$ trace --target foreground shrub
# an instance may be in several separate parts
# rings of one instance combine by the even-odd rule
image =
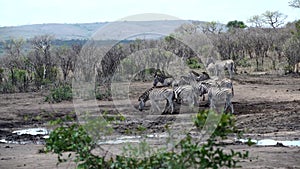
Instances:
[[[114,169],[127,168],[145,168],[149,169],[156,168],[176,169],[195,168],[212,168],[229,167],[227,168],[237,167],[239,160],[248,158],[248,152],[243,153],[232,150],[225,152],[220,145],[220,142],[216,141],[217,138],[223,138],[235,131],[234,122],[235,120],[233,114],[225,114],[219,115],[210,111],[203,111],[198,113],[195,119],[195,124],[198,129],[202,129],[208,116],[217,117],[221,119],[213,135],[208,139],[206,143],[200,143],[195,139],[188,135],[176,145],[172,151],[168,151],[161,149],[154,153],[152,151],[145,141],[140,143],[143,148],[143,155],[151,152],[152,156],[140,156],[137,149],[130,148],[130,145],[124,146],[125,151],[123,156],[117,156],[108,160],[103,156],[99,157],[92,154],[91,151],[96,147],[96,143],[91,139],[82,126],[76,123],[69,125],[64,125],[61,120],[57,124],[59,125],[50,135],[46,142],[46,152],[53,152],[58,154],[58,164],[67,161],[68,159],[64,159],[62,153],[64,152],[71,151],[75,152],[74,162],[79,163],[78,168],[110,168]],[[69,159],[71,157],[71,152],[68,157]]]

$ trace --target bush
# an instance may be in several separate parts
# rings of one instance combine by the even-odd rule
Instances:
[[[110,89],[107,89],[103,91],[97,90],[96,89],[95,95],[97,100],[109,100],[111,97],[111,93]]]
[[[55,102],[57,103],[65,100],[67,101],[71,101],[73,97],[72,96],[72,89],[70,85],[63,85],[61,86],[60,86],[50,91],[50,93],[47,97],[46,95],[45,101],[47,102],[51,102],[51,103]]]
[[[52,125],[60,125],[56,129],[51,132],[49,137],[46,142],[45,152],[53,152],[58,154],[58,162],[57,164],[68,161],[72,154],[70,153],[68,154],[68,158],[64,158],[62,153],[67,152],[76,152],[76,156],[74,160],[76,162],[85,161],[77,167],[82,168],[97,168],[101,167],[104,163],[104,159],[98,157],[91,154],[90,150],[94,148],[93,145],[94,145],[92,140],[86,132],[83,127],[75,123],[67,125],[64,125],[63,120],[59,119],[51,122]],[[69,117],[66,117],[67,120],[73,120]]]
[[[187,60],[187,66],[188,64],[189,68],[194,69],[198,69],[202,67],[202,65],[198,62],[197,58],[190,58],[188,59]]]
[[[181,140],[179,144],[171,151],[167,151],[162,149],[154,153],[150,151],[153,149],[150,148],[146,142],[141,142],[139,147],[142,147],[142,154],[153,154],[145,157],[141,155],[141,151],[131,147],[130,144],[124,147],[124,155],[106,160],[104,156],[99,157],[92,154],[91,151],[95,148],[96,144],[89,136],[83,128],[83,127],[77,124],[68,125],[68,126],[63,125],[62,121],[59,121],[59,126],[50,135],[49,139],[46,140],[46,152],[53,152],[58,154],[58,164],[69,160],[62,158],[62,153],[68,151],[76,151],[74,162],[79,163],[78,168],[109,168],[113,169],[126,168],[162,168],[160,169],[169,168],[175,169],[196,168],[206,168],[237,167],[238,160],[248,158],[248,152],[243,153],[232,150],[228,152],[224,151],[215,139],[219,137],[223,139],[227,135],[235,131],[234,122],[235,120],[233,114],[222,114],[221,116],[211,111],[203,111],[198,113],[195,119],[195,124],[197,128],[202,129],[208,116],[212,116],[214,118],[220,117],[221,119],[214,134],[207,140],[207,143],[200,143],[196,141],[191,136],[187,135],[185,139]],[[71,152],[68,157],[71,158]]]
[[[15,86],[14,86],[10,83],[6,82],[2,82],[1,84],[0,82],[0,93],[14,93],[16,90]]]
[[[250,59],[249,59],[245,57],[241,59],[240,59],[237,64],[238,65],[242,67],[251,67]]]

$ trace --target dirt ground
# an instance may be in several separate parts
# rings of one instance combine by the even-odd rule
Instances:
[[[245,137],[250,137],[258,140],[262,139],[287,140],[300,140],[300,77],[296,75],[276,76],[278,75],[238,75],[233,78],[235,95],[233,99],[233,103],[237,120],[237,127],[246,130]],[[72,102],[66,102],[55,104],[51,104],[44,102],[46,93],[40,92],[38,93],[28,93],[6,94],[0,95],[0,139],[8,138],[13,130],[36,127],[48,127],[47,122],[53,119],[65,116],[75,109]],[[75,168],[75,163],[67,163],[56,166],[57,159],[57,155],[49,153],[50,154],[39,153],[39,149],[43,149],[43,145],[34,143],[22,145],[18,144],[0,144],[0,169],[7,169],[22,168],[26,169],[39,168],[50,168]],[[243,168],[300,168],[300,147],[270,146],[249,146],[241,144],[230,144],[225,146],[225,149],[233,149],[237,151],[249,151],[251,158],[240,163]],[[146,84],[141,83],[132,87],[132,96],[135,100],[141,92],[151,85],[150,82]],[[113,101],[97,101],[99,109],[112,109],[113,105]],[[130,128],[130,123],[122,128]]]

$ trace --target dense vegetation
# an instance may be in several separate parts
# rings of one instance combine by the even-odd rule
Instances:
[[[101,156],[93,155],[92,150],[98,146],[92,138],[85,132],[85,126],[79,125],[76,123],[66,125],[63,120],[60,119],[52,122],[53,125],[59,125],[50,135],[50,138],[46,140],[45,151],[58,154],[58,164],[67,161],[72,160],[78,164],[78,168],[150,168],[173,168],[177,169],[194,168],[216,168],[225,167],[230,168],[237,167],[240,160],[248,158],[248,152],[236,152],[233,150],[225,151],[222,145],[222,139],[226,138],[229,134],[237,133],[239,136],[241,131],[238,131],[235,127],[235,119],[233,114],[222,114],[217,127],[212,135],[205,143],[201,143],[197,138],[193,138],[188,135],[177,144],[174,149],[169,151],[162,149],[154,152],[146,142],[141,142],[138,148],[131,147],[124,144],[124,150],[123,155],[118,155],[112,158],[106,156],[106,155]],[[219,114],[209,111],[202,111],[195,116],[194,121],[196,127],[201,130],[205,123],[209,115],[218,118]],[[150,156],[143,156],[149,152]],[[109,123],[113,121],[106,121]],[[73,151],[75,154],[71,155]]]
[[[174,33],[159,39],[139,39],[119,42],[113,41],[108,42],[100,41],[94,41],[74,40],[66,41],[56,40],[55,37],[48,35],[40,35],[28,40],[18,39],[12,39],[1,43],[4,50],[3,57],[0,58],[0,93],[6,93],[36,91],[47,88],[55,88],[62,84],[70,84],[74,76],[78,76],[75,71],[80,72],[79,77],[84,77],[83,81],[93,81],[98,85],[103,85],[109,83],[117,70],[125,74],[134,74],[138,73],[139,77],[133,78],[140,80],[149,80],[149,76],[144,73],[147,71],[141,71],[140,68],[148,69],[151,68],[165,70],[170,68],[174,59],[174,55],[180,58],[192,69],[205,69],[206,59],[210,58],[217,59],[233,59],[240,70],[247,68],[251,71],[270,71],[284,73],[289,73],[295,71],[299,71],[294,68],[296,63],[300,62],[300,20],[284,24],[285,15],[277,11],[266,11],[265,13],[251,17],[247,22],[252,26],[248,26],[242,21],[229,21],[225,28],[218,23],[214,22],[193,22],[190,24],[184,24],[177,28]],[[134,55],[138,58],[133,60],[127,57]],[[99,93],[99,97],[108,92],[104,91],[105,93]],[[298,9],[297,3],[293,6]],[[118,77],[121,79],[126,77]]]

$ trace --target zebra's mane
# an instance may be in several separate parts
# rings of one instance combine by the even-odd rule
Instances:
[[[192,70],[191,69],[190,73],[198,77],[199,75],[200,77],[200,74]]]
[[[210,78],[209,74],[206,72],[202,72],[202,74],[209,77]]]
[[[145,91],[138,99],[139,102],[141,99],[148,100],[149,95],[152,90],[156,88],[167,88],[164,86],[154,86],[146,90]]]
[[[146,100],[148,99],[150,91],[151,91],[155,88],[157,88],[153,86],[153,87],[150,88],[145,91],[138,99],[138,101],[141,101],[141,99]]]

